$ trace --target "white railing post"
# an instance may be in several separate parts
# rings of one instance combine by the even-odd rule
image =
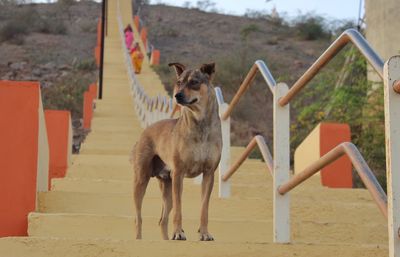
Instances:
[[[400,225],[400,157],[399,159],[400,151],[400,94],[396,93],[393,88],[394,82],[400,80],[400,56],[393,56],[384,64],[384,94],[385,116],[386,153],[387,185],[388,211],[388,227],[389,249],[389,257],[400,257],[400,243],[399,239]]]
[[[200,175],[194,178],[193,180],[194,184],[199,185],[202,183],[203,175],[204,174],[200,174]]]
[[[273,239],[275,243],[290,243],[290,209],[289,194],[282,195],[277,191],[279,186],[289,180],[290,174],[290,133],[289,104],[283,107],[278,104],[279,99],[287,93],[288,89],[287,85],[283,83],[278,83],[274,89],[273,100],[273,107],[274,111],[273,116],[273,149],[274,155],[273,153],[274,160],[273,171]]]
[[[225,120],[221,119],[222,141],[222,147],[221,158],[219,166],[219,198],[228,198],[231,194],[230,181],[225,181],[227,182],[222,181],[222,178],[227,171],[230,167],[230,146],[231,148],[230,139],[230,117]],[[228,108],[228,104],[224,103],[219,105],[219,112],[220,118],[224,112],[225,113]]]

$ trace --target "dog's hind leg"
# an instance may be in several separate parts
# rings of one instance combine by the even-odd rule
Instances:
[[[161,229],[161,233],[164,240],[168,240],[169,239],[168,234],[168,221],[170,212],[172,208],[172,182],[171,178],[167,178],[163,179],[159,178],[159,182],[160,188],[162,195],[163,203],[161,217],[159,223]]]
[[[142,237],[142,218],[141,213],[143,198],[150,178],[151,177],[146,174],[138,175],[142,173],[138,172],[135,174],[134,183],[134,201],[136,212],[136,239],[141,239]]]

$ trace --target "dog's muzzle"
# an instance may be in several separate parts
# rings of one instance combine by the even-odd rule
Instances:
[[[189,102],[187,102],[183,93],[182,92],[175,94],[175,98],[178,104],[185,105],[190,105],[195,103],[196,101],[197,103],[197,98],[196,98]]]

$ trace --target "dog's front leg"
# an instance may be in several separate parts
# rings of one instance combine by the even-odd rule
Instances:
[[[214,239],[210,233],[208,231],[208,214],[209,202],[214,182],[214,175],[213,171],[208,173],[203,173],[202,188],[202,201],[201,212],[199,234],[200,232],[200,240],[203,241],[213,241]]]
[[[183,181],[184,175],[180,172],[173,172],[172,179],[173,188],[172,186],[173,204],[173,216],[174,232],[172,238],[172,240],[186,240],[186,237],[182,228],[182,210],[181,201],[183,185]]]

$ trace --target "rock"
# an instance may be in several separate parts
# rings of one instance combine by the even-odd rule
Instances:
[[[15,71],[10,71],[8,72],[0,79],[5,80],[11,80],[15,79],[16,75],[17,75]]]
[[[23,70],[25,67],[27,63],[25,62],[19,62],[17,63],[13,63],[9,64],[9,67],[13,70]]]
[[[72,124],[74,128],[81,128],[82,126],[83,120],[79,119],[73,119]]]
[[[40,77],[42,74],[41,69],[37,68],[35,68],[32,70],[32,74],[35,76]]]
[[[304,63],[302,61],[298,60],[294,60],[293,64],[296,69],[298,69],[304,66]]]
[[[62,71],[60,75],[60,77],[65,77],[70,73],[66,71]]]
[[[53,83],[48,81],[41,81],[41,87],[44,88],[49,88],[53,86]]]
[[[71,70],[72,69],[71,66],[65,64],[60,66],[59,65],[58,70],[62,71]]]
[[[57,74],[49,73],[45,73],[47,74],[44,74],[42,78],[45,80],[53,80],[57,78]]]
[[[20,79],[24,81],[33,81],[36,79],[32,76],[28,75],[22,75]]]
[[[48,70],[52,70],[56,68],[56,64],[54,62],[50,62],[48,63],[47,63],[41,66],[42,68]]]

